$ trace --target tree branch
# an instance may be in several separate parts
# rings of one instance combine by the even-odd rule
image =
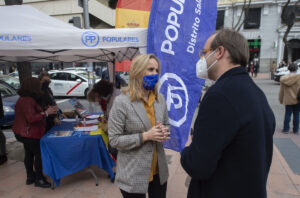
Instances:
[[[233,29],[236,29],[238,27],[242,17],[243,17],[244,11],[245,11],[246,1],[248,0],[244,0],[244,5],[243,3],[242,11],[237,23],[235,25]]]
[[[281,18],[283,21],[284,14],[286,10],[286,9],[289,4],[291,0],[288,0],[284,6],[281,14]]]
[[[234,4],[233,0],[232,1],[232,5],[231,3],[232,7],[232,29],[234,29],[234,12],[235,14],[234,9]]]
[[[239,26],[237,30],[238,31],[240,31],[241,28],[244,23],[246,22],[246,18],[247,18],[251,3],[251,0],[249,0],[247,7],[246,7],[243,21]]]

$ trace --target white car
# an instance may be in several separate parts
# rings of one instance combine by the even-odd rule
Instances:
[[[0,75],[0,80],[1,80],[5,82],[11,86],[15,89],[16,89],[16,90],[20,88],[20,82],[18,78],[12,77],[8,75]]]
[[[278,82],[280,82],[280,80],[281,76],[282,76],[286,75],[290,73],[290,71],[289,71],[287,66],[284,67],[283,67],[276,69],[276,72],[274,74],[274,80]],[[293,63],[297,65],[298,67],[297,74],[300,74],[300,59],[297,60],[293,62]]]
[[[19,79],[19,75],[18,71],[14,71],[14,72],[7,74],[8,76],[13,77]],[[36,77],[37,79],[38,75],[34,75],[36,74],[32,73],[32,77]]]
[[[50,87],[52,91],[54,96],[86,96],[88,92],[88,74],[87,72],[77,71],[49,71],[50,76],[51,80]],[[101,80],[100,78],[96,77],[96,83]]]
[[[76,71],[80,72],[79,71],[83,72],[87,72],[87,69],[84,67],[72,67],[68,68],[65,68],[64,71],[75,71],[78,72]]]

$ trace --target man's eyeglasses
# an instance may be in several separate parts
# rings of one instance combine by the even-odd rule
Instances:
[[[206,53],[212,50],[211,48],[209,48],[201,50],[198,52],[199,54],[200,59],[206,55]]]

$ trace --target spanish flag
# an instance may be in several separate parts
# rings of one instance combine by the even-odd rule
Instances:
[[[118,0],[117,6],[116,9],[116,22],[115,27],[118,28],[147,28],[149,19],[152,1],[153,0]]]
[[[147,28],[149,19],[152,2],[152,0],[118,0],[117,6],[116,9],[116,20],[115,27],[118,28]],[[124,61],[115,63],[116,69],[116,71],[125,72],[129,72],[130,67],[132,61],[128,60],[124,60]]]

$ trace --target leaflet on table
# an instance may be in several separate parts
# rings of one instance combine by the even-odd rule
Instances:
[[[82,124],[99,124],[99,120],[95,119],[91,120],[87,120],[84,122],[85,121],[81,121]]]
[[[98,127],[96,124],[95,126],[83,127],[74,127],[74,131],[95,131],[99,128]]]
[[[75,137],[87,136],[91,135],[89,134],[90,132],[76,131],[74,131],[72,136]]]
[[[70,118],[65,118],[60,121],[64,122],[76,122],[76,119]]]
[[[48,137],[67,137],[72,136],[73,132],[74,131],[55,131],[52,133],[50,133]]]
[[[73,106],[75,110],[80,116],[81,117],[85,117],[88,111],[87,110],[76,98],[73,98],[69,100],[69,103]]]
[[[87,115],[86,118],[91,119],[96,119],[102,116],[98,115]]]

